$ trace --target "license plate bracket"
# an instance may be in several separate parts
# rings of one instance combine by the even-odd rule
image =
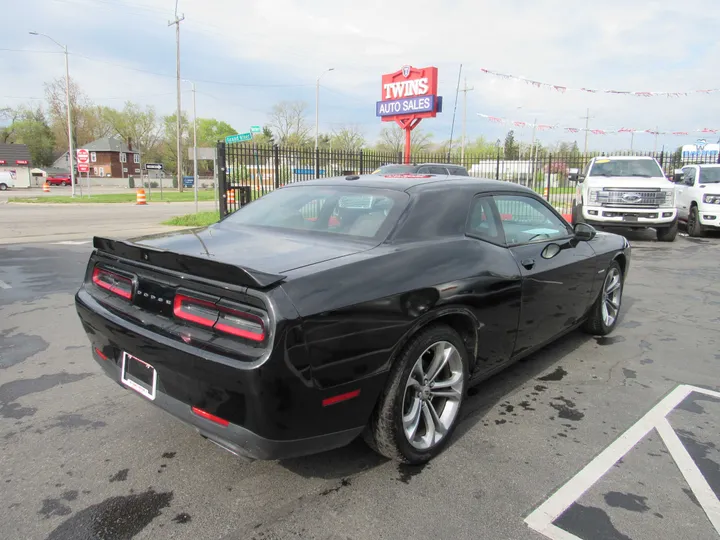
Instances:
[[[156,397],[157,379],[157,373],[154,367],[140,359],[126,352],[123,352],[121,363],[121,375],[120,379],[121,383],[145,397],[153,401]]]
[[[624,221],[638,222],[638,216],[636,215],[624,215],[623,218]]]

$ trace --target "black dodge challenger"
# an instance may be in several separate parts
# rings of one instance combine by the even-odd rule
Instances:
[[[631,255],[630,245],[623,236],[597,232],[585,223],[573,228],[545,201],[529,189],[510,183],[469,178],[414,174],[350,176],[296,183],[274,191],[211,226],[125,241],[96,237],[83,284],[76,295],[76,307],[98,363],[111,379],[196,428],[206,438],[237,455],[258,459],[283,459],[343,446],[362,434],[369,445],[383,455],[407,463],[423,463],[436,455],[451,438],[468,388],[578,326],[595,335],[606,335],[616,326]]]

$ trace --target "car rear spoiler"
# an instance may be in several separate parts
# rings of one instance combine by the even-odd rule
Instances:
[[[193,256],[119,240],[95,236],[93,240],[93,246],[98,250],[129,260],[147,264],[197,277],[253,288],[267,288],[284,280],[286,276],[267,273],[235,265],[224,263],[210,259]]]

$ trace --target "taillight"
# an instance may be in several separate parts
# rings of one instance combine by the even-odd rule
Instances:
[[[176,317],[199,325],[211,328],[217,331],[229,334],[261,343],[265,338],[265,323],[261,317],[236,308],[229,307],[178,293],[175,297],[173,312]]]
[[[100,267],[95,267],[93,271],[92,280],[95,285],[128,300],[132,298],[133,284],[131,279]]]

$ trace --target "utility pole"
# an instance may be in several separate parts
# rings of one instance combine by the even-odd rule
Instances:
[[[474,90],[474,87],[467,87],[467,79],[465,78],[464,82],[464,86],[462,90],[463,94],[463,118],[462,131],[461,154],[461,165],[464,165],[464,160],[466,140],[466,127],[467,105],[467,92]]]
[[[584,153],[584,155],[587,155],[588,147],[589,122],[589,119],[591,119],[589,112],[589,108],[588,107],[585,117],[581,117],[581,118],[586,120],[585,129]]]
[[[182,171],[181,134],[181,88],[180,65],[180,22],[184,20],[184,15],[178,18],[177,10],[178,4],[178,0],[176,0],[175,13],[175,20],[168,23],[168,26],[176,25],[176,68],[177,90],[177,165],[177,171],[178,191],[183,192]]]

